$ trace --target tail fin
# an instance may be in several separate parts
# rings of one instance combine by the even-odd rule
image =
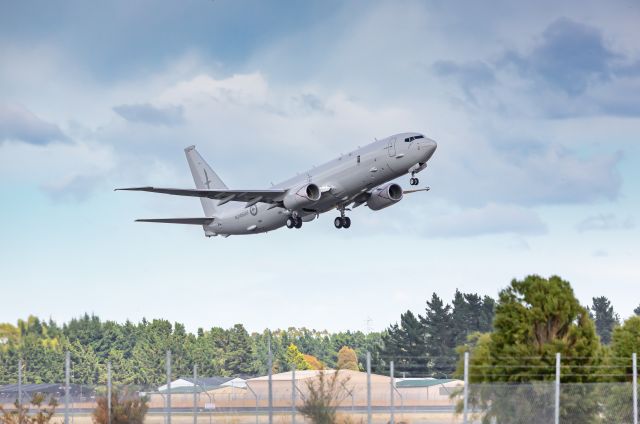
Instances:
[[[227,189],[228,187],[224,183],[205,161],[197,151],[194,146],[190,146],[185,149],[186,157],[197,189]],[[200,198],[204,212],[207,217],[213,217],[216,209],[217,200],[205,198]]]

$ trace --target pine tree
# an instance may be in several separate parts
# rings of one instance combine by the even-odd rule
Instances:
[[[425,317],[421,319],[425,330],[426,346],[426,353],[429,360],[429,370],[434,376],[439,377],[449,376],[453,371],[455,367],[455,340],[453,334],[453,318],[451,314],[451,305],[445,305],[441,298],[435,293],[433,293],[431,300],[426,302],[426,310]]]
[[[619,323],[619,317],[614,311],[609,299],[604,296],[593,298],[593,304],[591,308],[593,318],[595,322],[596,330],[600,338],[602,343],[607,345],[610,343],[612,334],[614,329]]]
[[[229,336],[227,350],[227,356],[225,362],[225,370],[231,375],[246,375],[252,373],[252,353],[251,340],[246,330],[242,324],[236,324],[233,328],[229,330]]]

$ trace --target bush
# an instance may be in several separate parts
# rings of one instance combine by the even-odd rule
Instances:
[[[336,413],[338,405],[349,395],[345,387],[349,379],[347,378],[340,380],[338,369],[329,376],[323,369],[318,374],[318,378],[308,380],[307,383],[308,394],[305,398],[302,406],[298,408],[299,412],[314,424],[337,424]]]
[[[51,422],[58,404],[57,400],[53,397],[50,397],[48,403],[44,405],[46,398],[45,394],[37,393],[32,396],[30,404],[20,404],[16,399],[15,406],[15,410],[7,411],[0,405],[0,424],[45,424]],[[37,413],[29,415],[30,409],[35,409]]]
[[[114,391],[111,396],[111,424],[142,424],[148,410],[148,398],[135,395],[129,395],[125,393],[121,396],[119,393]],[[92,419],[95,424],[109,424],[107,396],[97,398],[97,406],[93,413]]]

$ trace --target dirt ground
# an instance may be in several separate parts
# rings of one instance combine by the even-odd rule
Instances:
[[[395,424],[458,424],[462,422],[462,417],[448,412],[426,412],[395,414]],[[256,420],[256,415],[250,414],[215,414],[211,416],[202,412],[198,417],[197,424],[268,424],[268,415],[259,415]],[[338,414],[344,419],[338,420],[348,424],[366,424],[366,414]],[[171,419],[171,424],[194,424],[193,414],[173,413]],[[166,420],[164,414],[148,414],[145,420],[145,424],[165,424]],[[91,416],[87,415],[78,415],[70,417],[69,424],[92,424]],[[291,414],[274,414],[274,424],[291,424]],[[389,424],[389,414],[373,414],[373,424]],[[296,424],[310,424],[299,415],[296,415]],[[64,416],[57,415],[53,422],[64,423]]]

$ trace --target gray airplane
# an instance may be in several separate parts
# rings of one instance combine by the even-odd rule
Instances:
[[[341,214],[334,221],[335,228],[350,228],[351,220],[345,213],[365,203],[371,210],[377,211],[399,202],[405,194],[430,190],[428,188],[405,190],[391,181],[405,174],[411,174],[410,185],[417,186],[420,182],[414,175],[425,169],[437,146],[436,142],[418,133],[401,133],[369,144],[265,190],[237,190],[229,189],[196,150],[194,145],[185,149],[186,157],[197,189],[146,187],[123,188],[115,190],[143,191],[200,198],[205,216],[192,218],[140,219],[136,222],[146,222],[201,225],[207,237],[252,234],[267,232],[285,226],[289,228],[301,228],[303,223],[311,221],[323,213],[335,209]]]

